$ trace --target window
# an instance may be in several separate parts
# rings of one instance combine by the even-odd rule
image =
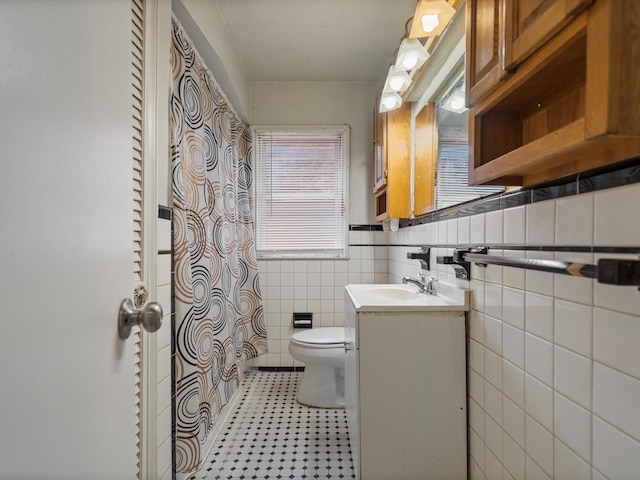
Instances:
[[[349,133],[348,126],[340,127],[276,128],[254,127],[256,234],[257,253],[261,257],[335,258],[345,257],[347,246],[347,201]]]

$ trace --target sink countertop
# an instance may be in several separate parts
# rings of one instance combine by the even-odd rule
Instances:
[[[349,284],[345,288],[357,312],[385,312],[456,311],[469,311],[469,291],[441,282],[438,286],[438,295],[430,295],[420,292],[416,286],[401,284]]]

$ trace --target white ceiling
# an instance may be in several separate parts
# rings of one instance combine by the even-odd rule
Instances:
[[[215,0],[236,47],[245,75],[249,81],[293,81],[378,82],[383,80],[404,32],[405,22],[413,15],[417,0]]]

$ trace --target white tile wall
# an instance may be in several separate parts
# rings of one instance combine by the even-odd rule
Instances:
[[[505,432],[520,448],[524,448],[525,444],[525,415],[524,410],[519,407],[505,395],[503,398],[503,427]],[[514,471],[511,475],[515,475]]]
[[[545,384],[526,374],[525,377],[525,399],[526,413],[543,426],[546,430],[553,431],[553,390]]]
[[[526,453],[537,465],[541,469],[550,477],[553,477],[553,437],[551,433],[540,424],[534,420],[532,416],[526,415],[525,432]]]
[[[587,409],[591,409],[592,377],[592,363],[590,359],[577,354],[558,346],[555,347],[554,370],[554,381],[556,391],[562,394]]]
[[[157,360],[156,369],[156,443],[157,447],[156,470],[158,478],[169,478],[171,474],[172,453],[171,448],[171,355],[171,307],[172,303],[171,292],[171,255],[167,254],[156,255],[157,266],[156,277],[156,300],[163,306],[163,318],[161,328],[155,333],[156,341],[156,356]],[[158,219],[156,225],[156,246],[158,250],[171,251],[171,221],[164,219]]]
[[[564,275],[554,275],[555,289],[555,297],[587,305],[593,305],[594,286],[595,280]],[[567,252],[558,252],[555,256],[555,260],[562,261],[590,264],[594,263],[594,258],[592,254]]]
[[[525,337],[525,371],[549,386],[553,386],[553,344],[545,340],[530,334],[526,332]]]
[[[470,217],[470,238],[472,244],[485,244],[485,214],[478,214]]]
[[[591,455],[591,413],[565,397],[556,393],[554,397],[554,430],[556,437],[585,460],[590,463]]]
[[[527,244],[534,245],[553,245],[555,241],[555,210],[556,204],[555,200],[535,203],[526,206],[526,238]]]
[[[607,478],[611,479],[626,478],[633,479],[640,478],[640,443],[625,434],[596,416],[593,416],[593,466],[598,470]]]
[[[524,398],[525,392],[524,381],[525,377],[524,370],[512,364],[506,360],[503,360],[503,393],[519,407],[524,410],[525,406],[525,402]]]
[[[469,463],[471,479],[580,479],[603,480],[640,478],[640,310],[640,294],[636,288],[601,285],[592,280],[505,267],[495,271],[472,266],[472,310],[469,314],[468,388],[469,394]],[[447,238],[449,248],[438,249],[438,254],[450,253],[456,246],[450,242],[455,237],[459,245],[491,243],[513,245],[640,246],[640,223],[620,214],[620,206],[640,204],[640,184],[536,203],[530,205],[449,221],[411,227],[389,234],[388,269],[390,281],[398,281],[402,275],[415,275],[418,267],[406,259],[407,245],[429,244]],[[506,256],[594,263],[600,258],[638,258],[632,255],[506,250],[499,253]],[[440,265],[433,269],[441,279],[452,277],[452,268]],[[451,232],[456,221],[456,236]]]
[[[289,337],[295,332],[292,326],[293,312],[313,312],[313,324],[317,327],[343,326],[343,303],[344,287],[350,283],[387,283],[389,255],[394,253],[388,249],[388,233],[380,231],[349,231],[349,259],[303,260],[258,260],[261,288],[265,294],[263,298],[267,328],[269,353],[248,362],[248,366],[302,366],[303,364],[293,359],[288,350]],[[415,273],[420,270],[416,261],[409,261],[415,264]],[[406,251],[402,254],[406,262]]]
[[[503,358],[520,368],[524,369],[524,333],[521,329],[505,324],[503,326],[502,339],[503,343],[502,348]]]
[[[555,459],[555,463],[554,467],[555,471],[555,477],[560,479],[564,478],[568,479],[572,478],[579,479],[588,479],[591,474],[591,468],[589,464],[583,460],[560,441],[556,440],[554,453]]]
[[[605,245],[636,246],[640,245],[640,222],[632,221],[624,210],[640,204],[640,189],[636,183],[628,186],[596,192],[595,196],[594,233],[595,244]]]
[[[557,211],[556,222],[556,243],[559,245],[569,245],[574,246],[587,245],[591,245],[593,241],[593,201],[594,195],[590,193],[588,194],[580,195],[563,198],[556,200]]]
[[[504,210],[504,243],[507,245],[524,245],[526,236],[525,234],[526,230],[526,211],[525,206],[521,206]]]
[[[599,364],[594,363],[594,392],[593,407],[594,413],[640,442],[640,405],[636,402],[640,396],[640,380]],[[609,392],[621,392],[621,395],[612,396]]]
[[[555,313],[554,334],[556,344],[590,358],[592,351],[593,307],[586,305],[565,301],[557,298],[555,300]]]
[[[488,244],[501,244],[503,241],[503,211],[500,210],[492,212],[486,214],[486,221],[485,242]]]
[[[525,479],[525,455],[524,451],[510,436],[505,433],[503,437],[503,460],[504,466],[511,477],[515,479]]]

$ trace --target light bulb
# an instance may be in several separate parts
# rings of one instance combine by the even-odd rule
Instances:
[[[410,53],[403,56],[402,65],[407,69],[411,69],[417,64],[418,60],[418,59],[417,55]]]
[[[457,96],[454,96],[450,102],[450,105],[452,109],[457,110],[461,110],[464,106],[464,100],[460,97],[456,95]]]
[[[389,86],[395,91],[400,91],[404,84],[404,80],[400,77],[396,76],[397,77],[392,77],[389,82]]]
[[[392,97],[386,97],[384,101],[384,106],[388,109],[393,109],[396,105],[396,99]]]
[[[438,14],[424,14],[421,19],[422,25],[425,32],[431,32],[439,25],[439,21]]]

